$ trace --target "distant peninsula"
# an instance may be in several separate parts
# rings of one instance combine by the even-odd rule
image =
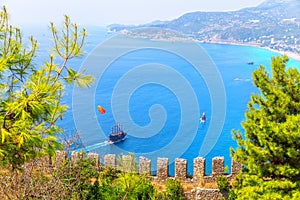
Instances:
[[[120,25],[115,24],[107,27],[107,31],[120,32],[134,37],[145,38],[149,38],[161,40],[184,40],[188,38],[197,41],[207,43],[212,43],[233,44],[255,46],[265,48],[285,54],[296,59],[300,60],[300,0],[267,0],[256,7],[246,8],[240,10],[227,12],[194,12],[185,14],[178,18],[170,21],[156,21],[151,23],[136,26]],[[159,31],[155,33],[154,28],[160,28],[166,30],[171,30],[165,32]]]

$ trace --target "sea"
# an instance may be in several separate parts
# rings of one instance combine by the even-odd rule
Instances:
[[[74,150],[99,153],[102,159],[105,154],[127,155],[129,153],[135,153],[137,160],[141,155],[152,160],[152,173],[156,173],[156,159],[160,157],[169,158],[169,174],[174,175],[174,160],[180,157],[188,160],[188,174],[193,174],[193,159],[199,156],[206,158],[206,174],[210,174],[212,170],[211,162],[213,157],[223,156],[229,171],[231,165],[230,148],[236,148],[237,144],[232,137],[232,130],[242,130],[241,122],[245,119],[245,112],[251,95],[259,92],[252,83],[252,72],[261,65],[270,71],[271,57],[279,54],[265,49],[248,46],[200,43],[186,44],[177,42],[142,39],[128,40],[117,37],[115,33],[108,33],[104,27],[86,27],[88,34],[83,56],[72,60],[68,65],[78,70],[85,70],[95,76],[95,83],[87,89],[67,86],[62,103],[69,105],[69,110],[58,123],[64,130],[68,137],[77,132],[81,135],[81,146]],[[39,42],[39,47],[34,61],[35,65],[41,65],[48,60],[52,45],[51,34],[48,28],[25,27],[23,31],[25,37],[32,34]],[[118,122],[128,134],[124,141],[114,144],[107,143],[112,126]],[[300,64],[298,60],[290,59],[287,66],[299,68]],[[104,115],[96,110],[99,104],[107,111]],[[199,120],[204,112],[207,120],[203,123]]]

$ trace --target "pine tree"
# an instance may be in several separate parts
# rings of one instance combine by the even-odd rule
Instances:
[[[234,194],[239,199],[300,199],[300,75],[297,69],[285,67],[289,59],[285,56],[280,57],[273,57],[271,64],[271,74],[268,73],[263,65],[253,73],[253,78],[254,84],[260,91],[256,94],[252,94],[247,110],[245,114],[246,118],[242,123],[243,131],[233,131],[234,138],[237,142],[238,146],[236,150],[231,149],[234,159],[244,165],[244,169],[236,179]]]
[[[8,19],[8,14],[4,7],[0,14],[0,96],[1,100],[0,107],[0,165],[8,167],[13,170],[18,169],[25,163],[29,161],[40,157],[44,155],[53,155],[57,149],[62,148],[56,137],[62,130],[56,124],[57,120],[61,119],[63,114],[67,111],[67,106],[61,103],[65,84],[70,84],[74,83],[81,87],[87,86],[93,81],[93,77],[76,71],[66,64],[69,60],[82,55],[82,47],[86,33],[84,29],[80,31],[76,24],[71,23],[69,17],[65,16],[65,20],[63,26],[62,31],[58,31],[51,22],[51,29],[53,37],[54,47],[53,51],[55,54],[49,56],[49,61],[40,66],[34,66],[33,58],[36,56],[37,41],[30,37],[29,45],[24,44],[20,30],[10,25]]]

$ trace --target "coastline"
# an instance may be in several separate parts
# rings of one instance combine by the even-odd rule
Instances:
[[[132,33],[128,32],[124,33],[122,33],[130,37],[135,38],[140,38],[145,39],[147,38],[154,41],[173,42],[177,41],[184,42],[195,42],[213,44],[225,44],[229,45],[246,46],[254,47],[263,49],[277,53],[281,55],[286,55],[290,58],[300,61],[300,54],[298,53],[293,52],[289,51],[282,51],[273,49],[269,47],[263,47],[256,43],[241,43],[234,41],[224,41],[216,39],[206,40],[200,40],[187,37],[173,36],[166,37],[165,38],[163,34],[153,34],[149,35],[149,34],[142,35],[136,34],[137,35],[132,35]]]
[[[276,53],[278,53],[282,55],[286,55],[290,58],[292,58],[296,60],[300,61],[300,54],[299,54],[292,52],[288,52],[290,51],[285,52],[277,50],[272,49],[268,47],[264,48],[265,47],[259,47],[261,48],[268,49],[266,50],[272,51]]]
[[[269,47],[264,47],[257,45],[259,44],[245,43],[230,42],[222,41],[199,41],[202,43],[219,44],[235,45],[240,46],[249,46],[263,49],[267,49],[266,50],[281,54],[282,55],[286,55],[290,58],[300,61],[300,54],[294,53],[296,52],[282,51],[276,50]]]

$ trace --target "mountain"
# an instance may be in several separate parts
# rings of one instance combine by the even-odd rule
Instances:
[[[276,50],[300,53],[300,0],[267,0],[256,7],[246,8],[240,10],[227,12],[194,12],[185,14],[178,18],[170,21],[158,21],[143,25],[135,26],[115,25],[111,25],[107,28],[112,31],[122,31],[126,30],[126,34],[133,34],[136,38],[139,34],[145,37],[150,29],[145,29],[141,32],[141,28],[159,28],[177,31],[185,36],[199,41],[206,42],[235,43],[257,45],[263,47],[269,47]],[[153,29],[149,35],[153,38]],[[136,29],[140,29],[137,34]]]

